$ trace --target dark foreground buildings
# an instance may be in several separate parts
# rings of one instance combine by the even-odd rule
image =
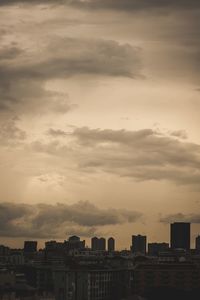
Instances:
[[[54,270],[55,296],[55,300],[117,300],[126,299],[131,294],[133,274],[133,270],[126,267],[120,266],[120,262],[115,266],[101,259],[102,260],[97,261],[95,266],[88,261],[84,267],[80,265],[75,266],[70,269],[66,267],[64,268],[58,268]]]
[[[163,300],[168,299],[177,300],[181,300],[188,299],[195,300],[199,299],[200,287],[200,265],[196,263],[190,261],[179,262],[181,261],[174,262],[156,263],[151,261],[141,264],[137,264],[134,270],[134,278],[133,283],[134,287],[133,289],[135,294],[142,295],[148,299],[157,300]]]
[[[171,225],[171,247],[166,243],[148,243],[148,254],[146,254],[146,244],[147,240],[146,236],[136,235],[132,236],[132,245],[131,250],[115,251],[115,241],[112,237],[108,239],[107,250],[105,240],[106,239],[92,238],[92,248],[85,247],[85,241],[76,236],[69,237],[69,239],[62,242],[52,241],[47,241],[44,249],[37,250],[37,242],[27,241],[24,249],[11,249],[2,245],[0,248],[0,300],[121,300],[162,300],[200,300],[200,261],[199,236],[196,240],[196,249],[190,249],[190,224],[186,223],[175,223]]]

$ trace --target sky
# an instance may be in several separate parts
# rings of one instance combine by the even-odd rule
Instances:
[[[200,232],[200,41],[200,0],[33,0],[0,0],[0,243],[15,247],[21,247],[24,240],[38,240],[41,248],[46,240],[65,240],[71,235],[78,235],[90,245],[90,238],[94,236],[115,237],[117,249],[130,248],[132,234],[146,234],[149,242],[169,242],[169,223],[176,221],[192,222],[191,244]]]

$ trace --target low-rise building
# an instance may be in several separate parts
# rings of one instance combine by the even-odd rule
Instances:
[[[194,263],[184,261],[186,262],[166,263],[158,263],[160,262],[149,263],[149,262],[136,265],[134,272],[134,278],[133,282],[134,288],[134,293],[142,296],[147,295],[150,291],[162,288],[172,289],[184,291],[192,291],[196,289],[200,289],[200,266]]]

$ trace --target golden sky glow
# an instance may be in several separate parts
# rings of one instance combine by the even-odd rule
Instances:
[[[200,44],[199,40],[200,16],[200,1],[111,0],[31,1],[0,1],[0,200],[0,227],[1,243],[20,246],[24,239],[40,239],[42,244],[43,240],[54,239],[62,240],[74,233],[89,241],[91,236],[115,236],[118,248],[129,248],[132,234],[147,234],[149,242],[169,240],[169,222],[186,220],[192,222],[192,241],[199,232],[200,214],[199,204],[200,188],[200,97],[199,74]]]

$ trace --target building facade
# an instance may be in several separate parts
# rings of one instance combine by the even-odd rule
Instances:
[[[131,270],[115,269],[94,269],[76,270],[58,269],[54,271],[55,285],[55,299],[58,300],[121,300],[124,296],[124,298],[131,294],[132,285],[132,281],[133,275]]]
[[[153,292],[158,293],[159,289],[164,290],[173,290],[175,291],[180,290],[184,292],[192,292],[196,290],[200,289],[200,267],[196,264],[188,262],[181,262],[179,263],[149,263],[139,264],[135,267],[133,285],[134,283],[134,293],[138,295],[145,296],[148,298],[148,294]]]

